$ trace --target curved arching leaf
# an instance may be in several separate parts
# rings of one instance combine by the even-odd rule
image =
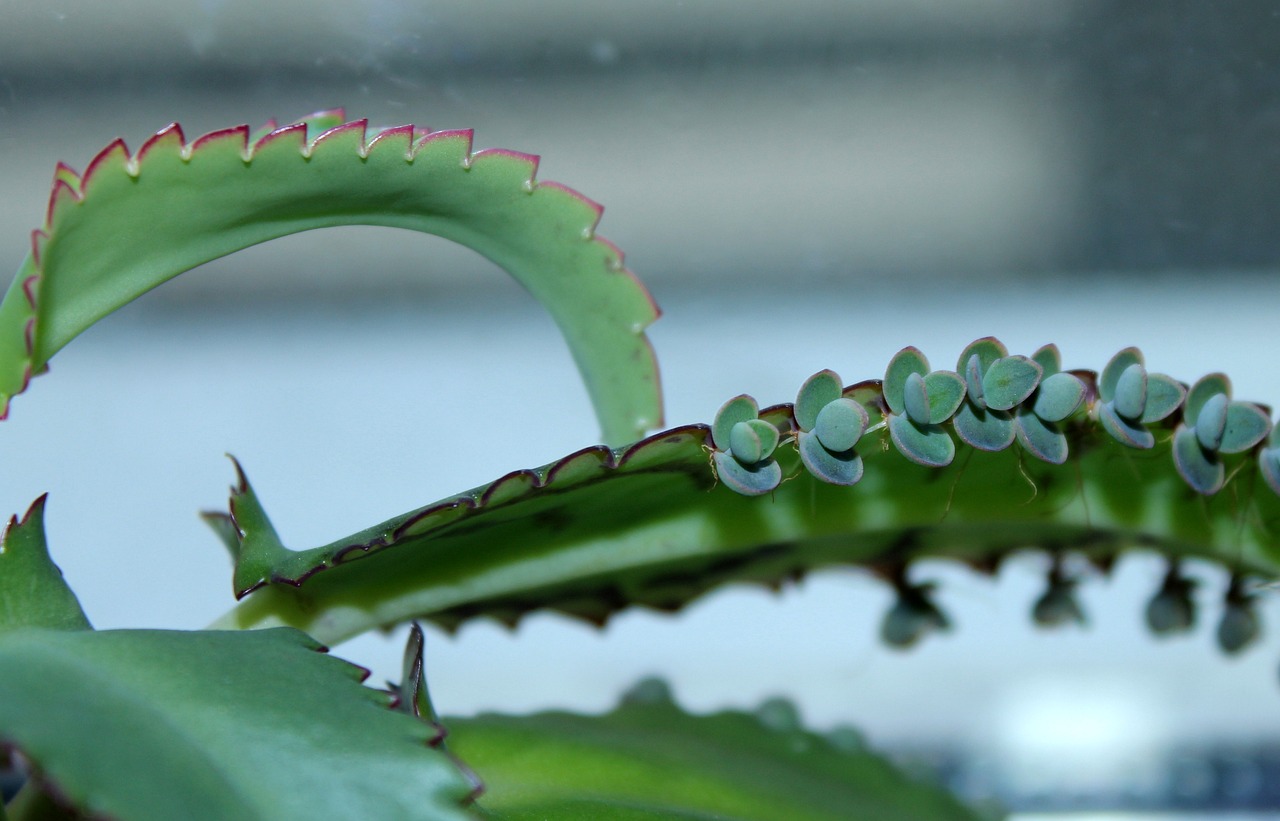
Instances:
[[[95,322],[164,281],[205,262],[255,244],[297,232],[336,225],[365,224],[404,228],[445,237],[475,250],[507,271],[544,305],[557,322],[584,377],[607,442],[622,445],[662,423],[657,367],[643,330],[659,315],[645,288],[625,268],[620,250],[594,233],[603,208],[566,187],[536,180],[537,156],[502,150],[473,151],[471,131],[425,131],[411,125],[371,130],[363,119],[345,123],[340,112],[328,112],[279,129],[272,124],[252,135],[246,125],[207,134],[189,143],[176,123],[161,130],[133,154],[117,139],[96,155],[83,175],[58,166],[44,225],[32,234],[32,249],[0,305],[0,415],[60,348]]]

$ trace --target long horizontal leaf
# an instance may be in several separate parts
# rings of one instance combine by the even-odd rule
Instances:
[[[921,821],[973,821],[976,816],[943,790],[909,780],[878,756],[854,745],[807,731],[789,721],[793,715],[785,703],[768,704],[774,721],[737,711],[697,717],[686,713],[669,700],[628,701],[604,716],[585,716],[553,712],[524,717],[493,715],[448,720],[451,748],[477,770],[487,785],[479,804],[494,821],[649,821],[720,819],[724,821],[881,821],[888,818]]]

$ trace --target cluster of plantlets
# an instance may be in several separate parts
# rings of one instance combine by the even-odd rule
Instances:
[[[456,754],[486,781],[485,818],[642,819],[712,814],[739,819],[968,818],[948,797],[901,781],[847,739],[803,732],[786,704],[771,702],[756,715],[686,716],[648,683],[609,716],[488,717],[440,722],[426,695],[421,633],[411,633],[402,680],[385,691],[359,686],[363,672],[314,651],[360,633],[423,618],[449,629],[483,616],[514,625],[529,611],[548,608],[599,624],[628,606],[674,610],[728,582],[786,583],[820,567],[856,565],[883,576],[899,595],[880,627],[885,642],[904,647],[952,624],[909,570],[919,558],[951,558],[991,572],[1012,551],[1036,547],[1052,555],[1047,588],[1031,609],[1041,625],[1083,621],[1063,557],[1076,552],[1103,567],[1134,546],[1166,554],[1170,571],[1145,613],[1156,632],[1186,631],[1196,619],[1183,560],[1212,559],[1232,574],[1218,635],[1224,651],[1237,652],[1259,636],[1253,581],[1280,578],[1280,441],[1262,407],[1232,399],[1228,379],[1215,373],[1189,387],[1147,370],[1137,349],[1122,350],[1101,372],[1063,371],[1055,346],[1019,357],[990,337],[967,346],[953,371],[934,370],[921,352],[907,347],[891,360],[883,378],[849,385],[828,369],[806,380],[793,404],[762,408],[747,395],[726,402],[711,425],[685,425],[640,437],[661,422],[657,372],[643,329],[658,313],[614,246],[594,235],[601,208],[567,188],[535,180],[536,157],[507,151],[472,152],[470,133],[402,127],[376,130],[328,111],[293,125],[217,131],[188,144],[176,124],[159,132],[134,155],[118,140],[96,155],[83,177],[60,164],[43,227],[0,308],[0,400],[5,407],[73,336],[143,292],[204,261],[288,233],[344,223],[377,223],[440,234],[487,255],[521,281],[556,317],[588,385],[607,442],[435,502],[310,551],[286,548],[239,464],[228,510],[204,515],[231,552],[237,606],[204,631],[94,631],[44,547],[43,497],[6,529],[0,548],[0,749],[21,758],[32,778],[7,811],[13,819],[72,818],[78,810],[130,819],[173,819],[198,808],[203,818],[311,818],[319,811],[356,817],[475,818],[477,781]]]

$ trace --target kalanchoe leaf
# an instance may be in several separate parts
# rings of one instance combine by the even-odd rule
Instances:
[[[880,634],[883,641],[895,649],[909,649],[930,633],[948,631],[951,625],[950,620],[929,598],[933,586],[929,584],[915,585],[902,585],[898,590],[898,597],[882,622]]]
[[[1144,366],[1136,363],[1131,365],[1122,372],[1116,384],[1113,408],[1118,415],[1128,420],[1140,420],[1147,401],[1147,390],[1148,376]]]
[[[888,418],[891,440],[902,455],[918,464],[929,467],[943,467],[951,463],[955,454],[954,442],[944,429],[937,426],[919,426],[904,416],[893,415]]]
[[[913,347],[907,347],[895,354],[887,367],[883,385],[883,396],[892,413],[901,415],[906,409],[904,395],[908,376],[913,373],[923,376],[930,370],[928,361],[920,351]]]
[[[1233,400],[1228,406],[1224,433],[1218,449],[1220,453],[1229,454],[1244,452],[1254,447],[1266,438],[1271,429],[1270,419],[1262,409],[1250,403]]]
[[[1068,624],[1086,625],[1086,620],[1075,596],[1076,580],[1064,577],[1056,564],[1049,575],[1047,589],[1034,604],[1032,613],[1035,623],[1041,627],[1052,628]]]
[[[750,423],[758,420],[750,420],[736,423],[731,430],[730,437],[730,451],[734,458],[746,466],[752,466],[763,460],[765,456],[763,443],[760,436]]]
[[[1183,407],[1183,422],[1192,428],[1197,425],[1201,408],[1211,399],[1215,396],[1221,394],[1229,398],[1232,393],[1231,382],[1226,375],[1219,373],[1212,373],[1201,378],[1188,390]]]
[[[1155,436],[1146,429],[1119,416],[1109,401],[1098,406],[1098,418],[1104,429],[1117,441],[1132,448],[1141,449],[1149,449],[1155,446]]]
[[[775,461],[770,460],[760,463],[758,467],[750,468],[741,463],[730,454],[718,451],[713,455],[719,480],[737,492],[747,496],[761,495],[774,490],[781,483],[782,475],[781,466]]]
[[[1180,407],[1186,395],[1186,388],[1169,376],[1162,374],[1148,374],[1146,403],[1140,421],[1144,424],[1149,424],[1163,420]]]
[[[1217,628],[1216,637],[1220,648],[1228,655],[1236,655],[1257,641],[1261,634],[1261,623],[1257,614],[1255,597],[1245,591],[1243,578],[1236,573],[1232,578],[1225,596],[1225,607]]]
[[[1042,380],[1046,380],[1051,376],[1061,372],[1061,353],[1055,344],[1049,343],[1040,348],[1030,357],[1042,368]]]
[[[819,413],[812,431],[826,449],[837,453],[847,451],[853,448],[865,432],[869,422],[869,417],[865,409],[853,400],[841,397],[829,402]]]
[[[957,370],[965,380],[970,401],[980,408],[987,407],[982,382],[983,376],[996,361],[1008,355],[1007,348],[998,340],[993,337],[985,337],[969,344],[962,352],[957,363]]]
[[[983,387],[981,362],[978,354],[973,353],[960,371],[966,382],[967,397],[972,404],[979,409],[987,408]]]
[[[924,377],[928,399],[928,411],[927,424],[939,425],[948,420],[955,414],[964,401],[966,390],[964,381],[956,373],[949,371],[934,371]]]
[[[992,364],[983,377],[983,389],[987,406],[996,410],[1009,410],[1022,403],[1034,392],[1040,381],[1042,372],[1040,366],[1028,358],[1014,355],[1001,358]]]
[[[791,733],[803,730],[803,724],[800,713],[794,702],[786,698],[774,696],[765,700],[755,709],[755,715],[761,725],[775,732]]]
[[[1032,412],[1045,422],[1055,423],[1062,421],[1075,412],[1084,399],[1085,389],[1080,379],[1071,373],[1056,372],[1045,377],[1041,382],[1032,402]]]
[[[475,788],[448,756],[427,746],[433,732],[418,721],[391,710],[385,694],[360,685],[365,671],[325,653],[310,636],[290,628],[243,631],[164,631],[152,630],[64,631],[27,629],[0,634],[0,722],[7,744],[17,745],[66,798],[89,816],[156,821],[196,817],[209,820],[346,818],[348,811],[361,818],[422,818],[462,821],[475,818],[464,805]]]
[[[1100,398],[1105,402],[1113,401],[1116,396],[1117,386],[1122,374],[1133,364],[1143,365],[1144,361],[1141,352],[1136,347],[1128,347],[1116,353],[1104,368],[1099,378],[1098,390]]]
[[[1262,450],[1259,455],[1259,467],[1266,483],[1275,494],[1280,495],[1280,446],[1274,446]]]
[[[1153,633],[1159,636],[1189,632],[1194,627],[1196,611],[1192,595],[1195,585],[1194,581],[1181,575],[1180,567],[1175,561],[1170,566],[1161,588],[1148,604],[1145,613],[1146,623]]]
[[[972,403],[964,403],[952,420],[955,431],[961,440],[978,449],[993,452],[1005,449],[1013,443],[1015,436],[1013,419],[1007,412],[995,410],[976,410]]]
[[[1192,489],[1203,495],[1212,495],[1221,489],[1225,481],[1225,467],[1212,451],[1207,451],[1201,446],[1197,433],[1180,424],[1174,436],[1174,445],[1173,450],[1177,471]],[[1200,418],[1204,421],[1203,413]]]
[[[750,419],[735,424],[730,433],[730,451],[735,458],[746,466],[751,467],[771,456],[779,443],[779,432],[772,424],[760,419]]]
[[[930,404],[928,394],[927,383],[921,374],[913,372],[907,375],[903,388],[903,399],[905,414],[911,421],[919,425],[930,425]]]
[[[669,697],[658,700],[628,699],[612,711],[595,717],[553,711],[529,716],[485,715],[449,720],[452,744],[459,755],[486,778],[486,791],[479,800],[485,818],[531,821],[655,821],[662,819],[743,821],[883,819],[921,821],[976,821],[977,816],[944,791],[915,783],[869,752],[855,731],[826,736],[804,730],[793,707],[773,699],[753,711],[724,711],[708,715],[688,715]]]
[[[1186,424],[1194,427],[1195,434],[1201,446],[1210,451],[1217,451],[1221,446],[1227,423],[1227,412],[1230,401],[1225,393],[1219,393],[1210,397],[1203,403],[1199,413],[1194,420],[1183,418]]]
[[[755,399],[747,395],[743,394],[726,401],[718,411],[712,426],[712,437],[714,446],[717,450],[726,451],[731,450],[732,431],[734,426],[740,422],[758,418],[758,406]]]
[[[864,474],[863,460],[853,449],[843,452],[834,453],[825,447],[814,433],[801,432],[798,436],[798,448],[803,463],[808,471],[821,480],[830,484],[849,486],[856,484]]]
[[[817,423],[818,416],[824,407],[841,397],[842,383],[838,375],[830,370],[823,370],[813,375],[802,385],[796,400],[794,410],[797,423],[802,431],[812,431]]]
[[[505,269],[554,316],[582,373],[608,443],[620,447],[662,422],[656,361],[643,331],[659,314],[648,293],[624,266],[621,251],[595,233],[603,208],[568,188],[536,179],[537,157],[504,150],[473,151],[471,131],[428,131],[411,125],[376,130],[360,119],[316,134],[319,120],[271,130],[252,142],[248,126],[221,130],[189,142],[176,123],[157,133],[132,155],[118,139],[94,157],[82,178],[61,165],[55,179],[44,224],[33,234],[31,251],[0,306],[0,415],[56,352],[98,320],[174,276],[229,253],[289,234],[342,224],[380,225],[440,235],[471,248]]]
[[[663,678],[656,676],[649,676],[639,680],[624,692],[620,700],[620,705],[673,705],[675,701],[673,692],[669,683]]]
[[[1019,410],[1015,420],[1015,433],[1020,444],[1035,457],[1051,464],[1064,464],[1068,455],[1068,443],[1065,434],[1040,418],[1031,410],[1023,408]]]
[[[1256,642],[1261,634],[1261,624],[1254,605],[1251,601],[1244,603],[1229,603],[1224,610],[1216,631],[1217,643],[1224,653],[1231,655],[1237,655]]]
[[[91,626],[71,588],[67,585],[59,568],[53,563],[47,548],[43,521],[46,496],[40,496],[29,508],[23,518],[12,517],[0,538],[0,634],[20,628],[35,627],[59,630],[89,630]]]

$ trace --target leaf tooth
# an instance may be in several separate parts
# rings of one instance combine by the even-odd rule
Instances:
[[[353,148],[359,157],[364,158],[368,157],[367,134],[368,118],[362,118],[340,124],[326,130],[309,143],[308,150],[308,156],[312,155],[323,146],[334,144],[348,145]]]
[[[386,128],[378,131],[368,143],[367,155],[371,155],[376,150],[383,151],[399,151],[403,156],[405,160],[411,162],[413,158],[412,148],[414,140],[415,126],[410,124]]]
[[[130,154],[126,144],[122,138],[116,138],[96,154],[87,167],[82,179],[81,190],[82,195],[87,195],[91,189],[95,179],[112,168],[117,168],[123,172],[130,158]]]
[[[306,156],[308,143],[307,138],[307,125],[303,123],[294,123],[273,130],[256,140],[250,148],[250,162],[264,151],[277,146],[281,146],[282,150],[295,152],[300,156]]]
[[[247,124],[235,126],[210,132],[200,136],[194,142],[187,146],[182,157],[190,162],[198,153],[226,145],[235,147],[235,142],[239,142],[239,154],[244,161],[248,162],[250,158],[248,141],[249,133],[249,128]]]
[[[143,166],[149,156],[158,151],[172,152],[176,154],[181,152],[186,143],[186,139],[182,127],[176,122],[172,122],[161,129],[147,139],[133,157],[136,164]]]

